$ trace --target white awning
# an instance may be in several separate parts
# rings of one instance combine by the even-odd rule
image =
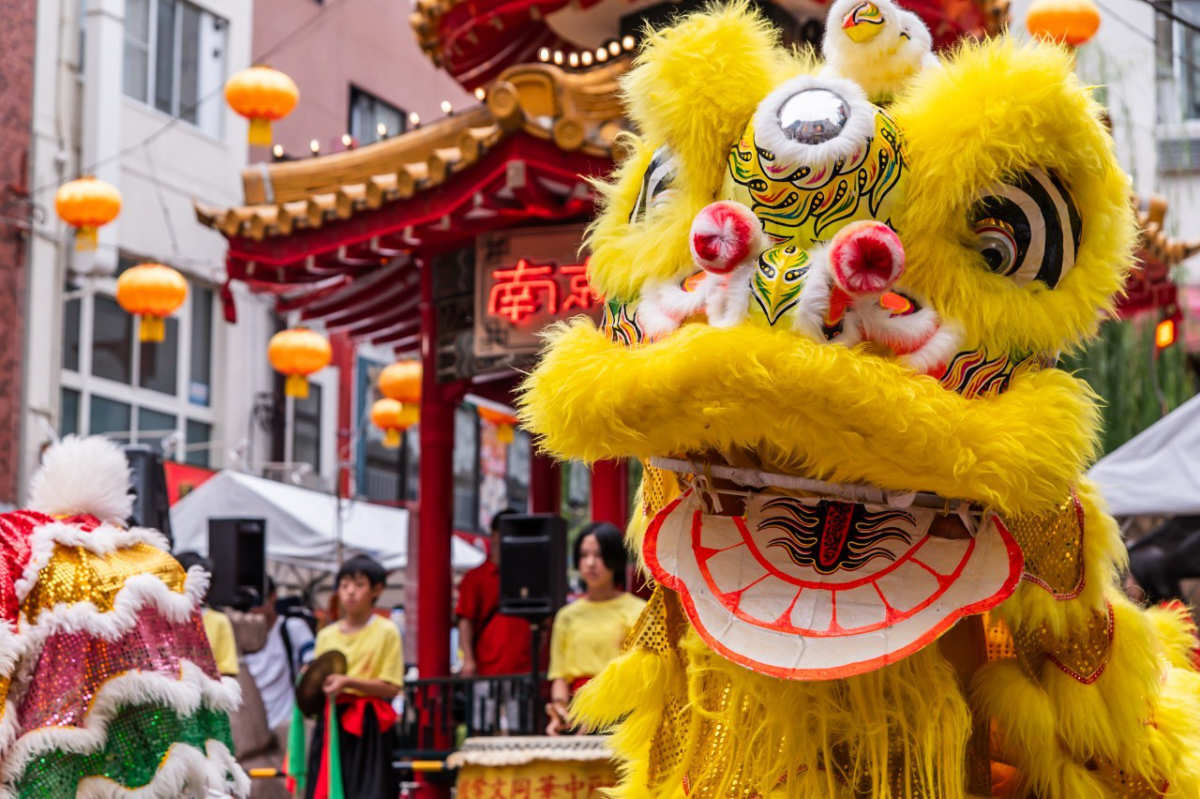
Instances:
[[[207,555],[208,543],[208,519],[213,518],[263,518],[266,522],[267,556],[269,560],[319,571],[336,572],[336,498],[332,495],[231,471],[222,471],[180,499],[171,509],[171,522],[176,551],[192,550]],[[406,567],[409,514],[407,510],[361,501],[342,500],[341,529],[344,557],[365,553],[376,559],[389,571]],[[471,569],[484,561],[484,553],[456,537],[452,542],[453,567],[457,570]]]
[[[1089,472],[1089,477],[1098,484],[1113,515],[1169,515],[1200,514],[1200,394],[1187,402],[1100,460]]]

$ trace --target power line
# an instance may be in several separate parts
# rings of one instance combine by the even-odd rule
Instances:
[[[97,169],[149,145],[175,126],[186,115],[196,110],[204,103],[222,93],[224,89],[223,85],[188,105],[181,107],[178,116],[173,116],[158,128],[139,141],[123,148],[112,155],[101,159],[79,170],[80,175],[93,173]],[[319,11],[282,37],[271,47],[251,59],[252,64],[261,63],[290,44],[309,28],[324,17],[330,9],[344,0],[326,0]],[[32,197],[58,187],[58,182],[35,188],[28,193]]]

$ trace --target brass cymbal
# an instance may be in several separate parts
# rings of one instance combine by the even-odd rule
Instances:
[[[325,704],[325,695],[322,687],[325,680],[330,674],[345,674],[347,670],[347,658],[341,651],[332,650],[322,654],[309,663],[302,675],[296,688],[295,697],[297,705],[306,717],[314,717],[321,713]]]

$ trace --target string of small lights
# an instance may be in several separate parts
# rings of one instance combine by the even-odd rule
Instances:
[[[627,34],[618,39],[611,39],[594,50],[588,49],[567,51],[543,47],[538,50],[538,60],[543,63],[552,63],[557,66],[565,66],[572,69],[589,68],[597,64],[602,64],[613,58],[632,51],[637,47],[637,40],[633,35]]]

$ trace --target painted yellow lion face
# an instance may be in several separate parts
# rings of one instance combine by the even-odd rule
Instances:
[[[839,0],[831,9],[823,65],[777,49],[765,25],[741,7],[697,15],[652,36],[624,87],[638,134],[631,155],[605,190],[606,206],[591,232],[591,279],[608,301],[601,327],[580,321],[555,332],[543,362],[527,382],[524,414],[546,449],[565,458],[642,458],[660,491],[646,492],[644,525],[631,530],[656,578],[679,591],[696,630],[722,654],[766,673],[802,679],[841,676],[875,668],[922,646],[961,615],[991,607],[1012,592],[1022,560],[1002,518],[1060,506],[1092,452],[1097,416],[1087,387],[1051,364],[1090,334],[1123,278],[1133,238],[1129,191],[1094,103],[1072,74],[1071,56],[1059,49],[1000,40],[967,46],[944,62],[932,55],[920,21],[885,0]]]

